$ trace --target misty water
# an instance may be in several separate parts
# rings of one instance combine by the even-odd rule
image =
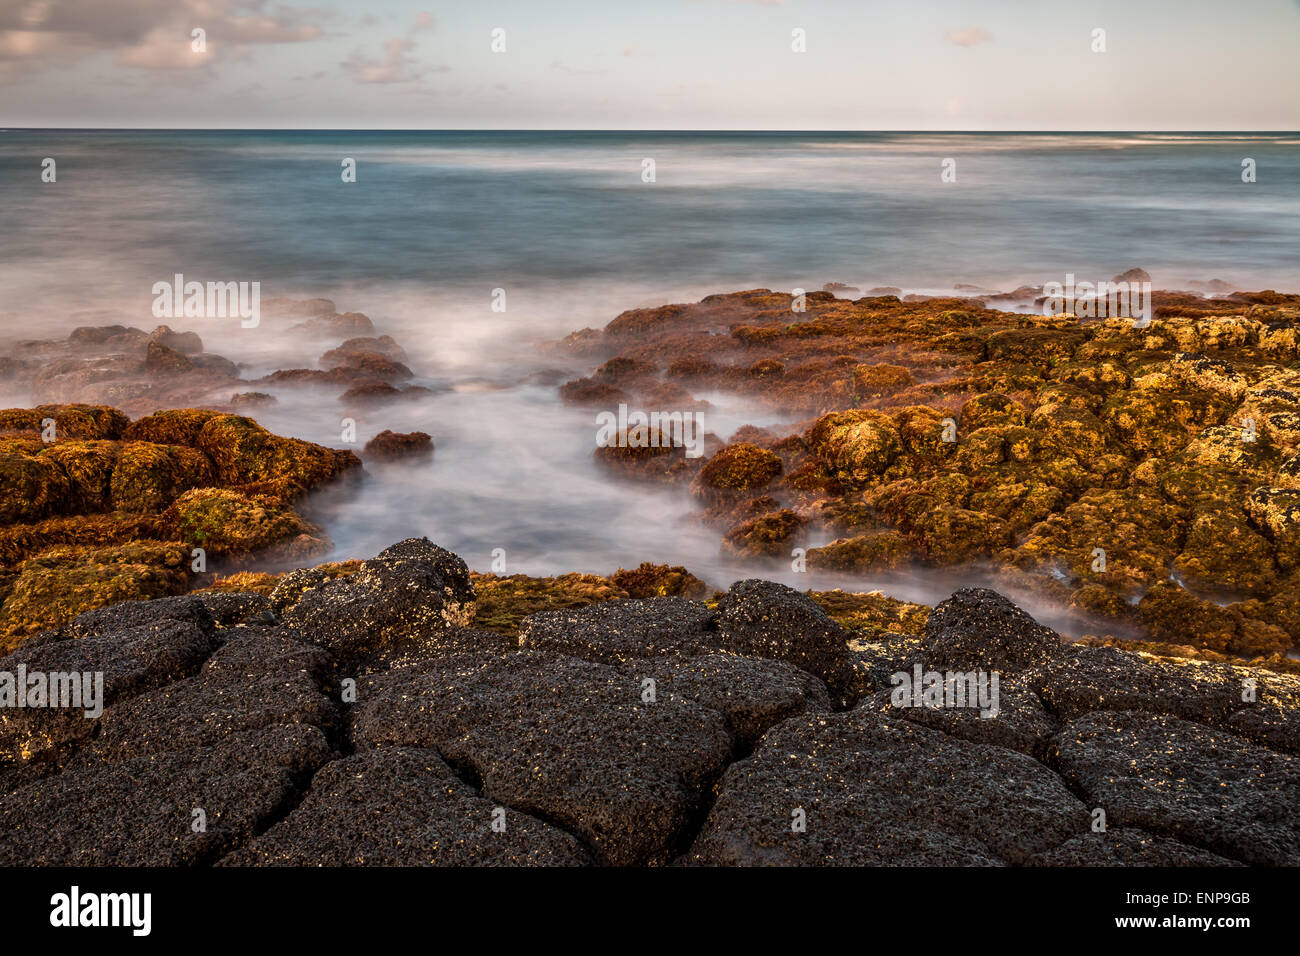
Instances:
[[[0,340],[54,338],[79,325],[119,323],[152,330],[152,285],[179,273],[199,281],[260,281],[263,297],[330,297],[341,311],[362,311],[403,346],[418,383],[434,390],[428,400],[394,405],[357,417],[358,446],[383,429],[429,431],[437,447],[432,463],[370,466],[360,486],[318,492],[306,508],[336,543],[332,558],[365,557],[408,535],[426,535],[484,571],[503,548],[509,573],[609,572],[648,560],[683,565],[716,587],[759,573],[803,588],[842,587],[933,603],[967,582],[946,571],[843,577],[735,563],[719,553],[720,531],[701,525],[687,490],[615,480],[594,463],[595,413],[561,404],[555,386],[590,371],[592,363],[546,346],[575,329],[601,327],[625,309],[756,287],[819,289],[826,281],[944,293],[960,282],[1003,290],[1076,276],[1096,281],[1138,265],[1165,289],[1219,277],[1239,288],[1300,289],[1300,196],[1279,186],[1300,172],[1300,135],[1256,135],[415,133],[0,131]],[[246,379],[287,367],[312,367],[331,342],[269,322],[248,330],[232,319],[169,320],[202,336],[207,349],[240,362]],[[339,388],[256,388],[276,393],[280,404],[254,413],[271,430],[341,448]],[[704,427],[725,439],[743,424],[779,426],[787,421],[726,395],[709,394]],[[1020,596],[1042,619],[1071,634],[1087,629],[1086,623]],[[58,182],[41,184],[40,163],[46,155],[58,159]],[[1241,183],[1241,158],[1256,159],[1258,182]],[[357,183],[340,181],[342,158],[357,160]],[[957,182],[940,182],[941,161],[956,158]],[[507,312],[490,310],[496,288],[506,290]],[[655,159],[656,182],[641,181],[645,158]],[[6,393],[5,404],[26,404],[27,396]]]

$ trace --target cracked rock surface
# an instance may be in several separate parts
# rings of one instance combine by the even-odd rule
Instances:
[[[73,708],[0,706],[0,864],[169,865],[1293,865],[1300,864],[1300,679],[1265,670],[1203,661],[1172,662],[1114,648],[1069,645],[992,590],[964,589],[935,609],[922,637],[881,638],[849,650],[847,634],[804,594],[767,581],[741,581],[714,604],[674,597],[608,601],[577,610],[543,611],[525,619],[516,636],[474,629],[475,591],[461,559],[423,539],[410,538],[342,577],[296,571],[273,596],[199,595],[119,604],[84,614],[0,659],[0,672],[103,672],[103,711],[95,717]],[[996,717],[970,707],[897,707],[893,676],[916,669],[996,672],[1001,680]]]

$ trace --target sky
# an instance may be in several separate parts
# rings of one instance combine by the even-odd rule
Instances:
[[[1300,0],[964,0],[654,0],[362,0],[0,0],[0,126],[4,127],[951,130],[1300,130]]]

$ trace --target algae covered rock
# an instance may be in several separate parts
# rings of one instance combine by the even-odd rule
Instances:
[[[265,483],[275,486],[290,496],[334,478],[342,472],[360,464],[351,451],[337,451],[297,439],[284,438],[274,435],[249,418],[232,415],[218,415],[206,421],[195,436],[194,445],[205,453],[213,463],[218,481],[230,485]]]
[[[162,519],[175,537],[216,557],[244,557],[302,537],[313,539],[315,545],[309,548],[305,542],[298,542],[294,555],[303,557],[327,551],[329,546],[318,529],[304,521],[293,509],[270,497],[214,488],[198,488],[184,493],[168,508]]]
[[[698,489],[742,492],[763,487],[781,474],[783,466],[779,455],[751,443],[744,442],[724,447],[704,464],[696,480]]]
[[[120,444],[117,461],[112,471],[109,488],[113,506],[119,510],[137,512],[161,512],[186,490],[210,484],[214,479],[213,467],[208,457],[198,450],[180,445],[157,444],[143,441],[131,441]]]
[[[466,565],[460,558],[422,538],[411,538],[390,547],[352,573],[325,582],[305,592],[283,615],[283,622],[306,641],[322,646],[343,660],[356,662],[376,653],[399,651],[405,643],[434,639],[449,628],[469,626],[475,614],[475,594]]]
[[[127,545],[99,548],[69,546],[50,548],[23,562],[3,605],[0,634],[10,647],[29,635],[57,625],[85,611],[122,601],[143,600],[184,592],[189,580],[190,548],[183,544],[158,542],[137,542]]]

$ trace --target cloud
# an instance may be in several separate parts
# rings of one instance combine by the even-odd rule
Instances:
[[[392,83],[412,81],[419,78],[416,59],[408,54],[416,47],[414,41],[404,36],[385,40],[383,57],[377,59],[369,58],[356,51],[342,64],[344,69],[353,73],[358,83]]]
[[[433,28],[435,17],[424,11],[418,11],[405,36],[393,37],[384,41],[383,55],[377,58],[368,56],[359,51],[354,51],[341,65],[344,70],[352,74],[358,83],[369,84],[386,84],[403,83],[410,84],[413,91],[418,90],[424,76],[433,72],[447,72],[449,68],[442,66],[421,66],[414,53],[416,46],[415,35]]]
[[[597,70],[574,68],[558,60],[554,60],[549,65],[550,69],[568,74],[577,75],[600,75],[609,71],[602,69]]]
[[[268,12],[266,0],[133,0],[129,3],[108,3],[103,0],[3,0],[0,4],[0,82],[10,82],[27,71],[68,67],[95,54],[110,53],[119,66],[151,70],[187,70],[210,66],[218,59],[244,59],[255,45],[306,42],[324,35],[317,22],[330,16],[321,10],[280,6]],[[191,49],[191,32],[197,27],[206,31],[207,52],[200,54]]]
[[[969,27],[958,31],[946,31],[943,37],[946,41],[960,47],[970,47],[985,43],[991,43],[994,37],[981,28],[975,27]]]

